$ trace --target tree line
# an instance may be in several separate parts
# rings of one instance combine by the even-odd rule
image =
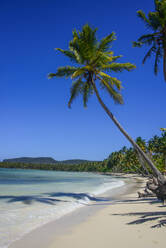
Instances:
[[[9,162],[1,162],[0,165],[1,168],[11,168],[28,169],[51,170],[61,171],[92,172],[107,172],[130,173],[136,173],[144,175],[152,174],[152,170],[148,169],[147,170],[146,161],[139,157],[136,150],[132,147],[126,148],[128,147],[124,146],[119,151],[115,151],[111,153],[108,157],[102,161],[86,162],[78,164],[65,164],[61,163],[51,164],[33,164]],[[136,142],[140,147],[150,158],[158,169],[163,173],[166,173],[166,132],[162,131],[161,137],[156,135],[147,141],[141,137],[137,137]]]

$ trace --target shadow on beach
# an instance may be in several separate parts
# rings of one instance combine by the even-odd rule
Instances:
[[[7,203],[21,202],[21,203],[30,205],[31,204],[35,203],[33,202],[38,202],[51,205],[55,205],[57,201],[58,202],[71,202],[71,200],[67,200],[59,199],[57,198],[66,197],[73,198],[78,201],[79,200],[87,200],[99,202],[103,201],[107,201],[109,200],[103,197],[95,197],[90,195],[86,193],[71,193],[57,192],[55,193],[47,193],[43,194],[48,196],[46,197],[41,196],[43,195],[30,195],[14,196],[10,195],[4,196],[0,196],[0,200],[6,200]],[[85,205],[89,205],[84,202],[85,203],[78,202]]]
[[[7,202],[7,203],[22,202],[23,204],[27,204],[29,205],[35,202],[39,202],[41,203],[53,205],[54,205],[56,201],[57,202],[62,201],[58,199],[49,198],[51,197],[44,197],[35,195],[19,196],[13,196],[10,195],[6,196],[0,196],[0,200],[5,200],[6,198]]]
[[[127,223],[125,224],[129,225],[141,224],[152,221],[157,221],[157,223],[150,226],[152,228],[158,228],[166,226],[166,211],[149,211],[147,212],[135,212],[116,214],[111,214],[109,215],[120,216],[135,216],[140,217],[135,220]],[[146,203],[150,205],[153,204],[159,204],[162,202],[158,200],[159,199],[148,197],[150,198],[138,199],[128,199],[116,200],[115,199],[114,204],[139,204]],[[166,207],[166,206],[162,205],[158,205],[159,208],[164,207]]]
[[[62,192],[57,192],[55,193],[50,193],[49,196],[54,197],[68,197],[72,198],[71,197],[77,200],[85,200],[87,199],[91,201],[97,201],[95,202],[105,201],[109,201],[109,199],[104,197],[96,197],[86,193],[78,193]]]
[[[160,212],[156,211],[158,212],[138,212],[119,214],[111,214],[114,215],[119,216],[117,215],[124,216],[139,216],[139,218],[133,221],[127,223],[127,225],[140,224],[141,224],[152,221],[157,220],[159,221],[154,225],[149,226],[152,228],[157,228],[166,226],[166,211],[158,211]]]

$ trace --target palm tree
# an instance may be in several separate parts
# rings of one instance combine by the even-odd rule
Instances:
[[[143,65],[146,61],[148,57],[149,58],[152,54],[155,54],[154,71],[155,75],[157,75],[158,71],[158,67],[161,59],[163,59],[163,68],[164,78],[166,82],[166,0],[154,0],[155,7],[155,11],[153,12],[149,12],[148,17],[146,17],[145,13],[141,10],[137,11],[138,17],[142,19],[144,22],[147,28],[152,30],[152,33],[149,33],[141,36],[137,41],[138,42],[133,42],[133,46],[136,47],[142,47],[142,45],[146,45],[150,46],[150,48],[146,54],[143,60]]]
[[[162,133],[161,137],[160,137],[156,135],[152,138],[150,139],[148,143],[149,147],[152,151],[153,152],[157,154],[161,154],[163,156],[165,163],[165,172],[166,170],[166,133],[163,129],[162,132]]]
[[[121,83],[118,79],[108,74],[114,72],[121,72],[125,70],[130,71],[134,69],[135,65],[128,63],[118,63],[115,61],[122,56],[114,56],[112,51],[110,50],[110,46],[115,39],[116,41],[115,35],[113,32],[104,38],[99,42],[96,37],[96,33],[97,29],[93,29],[88,25],[84,25],[82,31],[73,30],[73,39],[69,43],[69,50],[65,50],[58,48],[56,49],[69,58],[76,66],[69,66],[59,67],[56,73],[50,73],[48,77],[50,78],[57,77],[72,77],[73,83],[71,89],[71,95],[68,104],[70,108],[74,99],[80,94],[82,94],[84,106],[86,107],[88,99],[93,93],[95,93],[100,104],[108,115],[123,134],[140,154],[141,154],[148,164],[153,171],[157,178],[161,181],[165,180],[159,170],[154,166],[152,162],[141,149],[136,143],[127,133],[122,127],[115,117],[108,108],[103,101],[100,96],[96,83],[98,82],[102,89],[106,89],[115,102],[122,105],[123,101],[122,95],[120,93],[121,87],[122,89]]]
[[[144,169],[144,166],[143,168],[141,163],[139,163],[139,156],[138,156],[138,160],[136,155],[139,155],[139,154],[134,151],[136,150],[130,147],[131,148],[127,149],[127,151],[126,151],[123,163],[124,163],[124,167],[128,167],[128,170],[131,171],[133,170],[134,173],[138,173],[144,175],[144,172],[141,170]],[[141,164],[141,168],[140,167]]]
[[[143,152],[147,154],[147,149],[145,140],[140,137],[137,137],[136,142],[143,151]],[[141,158],[143,157],[140,155],[141,154],[137,152],[137,149],[136,151],[138,158],[139,161],[144,170],[146,175],[150,175],[150,174],[146,166],[145,160]]]

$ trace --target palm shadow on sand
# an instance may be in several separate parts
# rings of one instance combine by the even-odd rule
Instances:
[[[34,203],[35,202],[39,202],[44,204],[55,205],[57,201],[58,202],[61,202],[59,201],[66,202],[58,199],[57,199],[49,197],[43,197],[39,195],[35,195],[17,196],[7,195],[9,196],[0,196],[0,200],[7,200],[7,203],[21,202],[21,203],[29,205]]]
[[[109,201],[109,199],[105,197],[98,197],[91,195],[87,193],[79,193],[63,192],[56,192],[54,193],[55,192],[47,194],[51,197],[68,197],[72,198],[71,197],[77,200],[85,200],[87,199],[91,201],[102,202]]]
[[[113,214],[111,215],[118,216],[139,216],[139,218],[133,221],[126,223],[128,225],[141,224],[152,221],[157,220],[157,223],[153,225],[149,226],[152,228],[155,228],[166,227],[166,211],[157,211],[155,212],[135,212],[119,214]]]
[[[68,202],[72,201],[70,199],[68,200],[60,199],[61,197],[65,197],[74,198],[76,201],[81,200],[85,200],[87,199],[91,201],[97,201],[95,202],[102,201],[108,201],[106,198],[102,197],[95,197],[90,195],[86,193],[72,193],[68,192],[68,193],[61,192],[58,192],[54,193],[45,193],[42,195],[26,195],[16,196],[12,195],[0,196],[0,200],[6,200],[7,204],[8,203],[20,202],[24,204],[30,205],[36,202],[42,203],[44,204],[55,205],[57,201],[58,202]],[[78,202],[81,204],[87,205],[86,202]]]

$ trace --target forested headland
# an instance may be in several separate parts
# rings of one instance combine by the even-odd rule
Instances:
[[[8,168],[31,169],[49,170],[66,171],[75,171],[80,172],[84,171],[91,172],[116,172],[131,173],[146,174],[151,172],[145,168],[147,168],[146,163],[132,147],[126,148],[128,147],[123,147],[118,151],[112,152],[108,157],[102,161],[89,161],[81,160],[84,162],[70,163],[66,163],[60,162],[44,164],[46,163],[34,163],[12,162],[15,160],[5,160],[2,162],[0,162],[0,168]],[[158,169],[162,172],[166,172],[166,133],[164,130],[160,136],[156,135],[147,141],[139,137],[136,140],[136,142],[147,155],[151,158]]]

